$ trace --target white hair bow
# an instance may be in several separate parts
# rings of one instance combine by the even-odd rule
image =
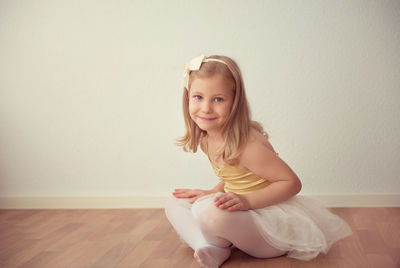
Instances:
[[[229,69],[229,65],[224,61],[219,59],[209,58],[203,55],[200,55],[200,56],[193,58],[189,63],[185,63],[184,65],[183,80],[183,85],[188,91],[189,87],[189,76],[191,71],[198,71],[200,68],[202,63],[205,62],[214,61],[222,63],[228,66]]]
[[[201,65],[205,59],[206,57],[203,55],[202,55],[192,59],[189,63],[185,63],[184,65],[183,80],[183,85],[188,91],[189,87],[189,76],[191,71],[197,71],[200,69]]]

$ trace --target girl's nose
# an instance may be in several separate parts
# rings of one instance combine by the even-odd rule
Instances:
[[[204,113],[208,113],[212,111],[212,106],[210,102],[206,101],[204,102],[203,103],[202,110]]]

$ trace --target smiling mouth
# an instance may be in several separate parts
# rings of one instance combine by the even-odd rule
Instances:
[[[215,117],[211,118],[203,117],[199,116],[200,119],[206,121],[211,121],[217,119]]]

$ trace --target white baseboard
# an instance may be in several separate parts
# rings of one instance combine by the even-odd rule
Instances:
[[[112,197],[96,196],[94,197],[0,197],[0,209],[98,209],[137,208],[163,208],[168,196],[114,196]]]
[[[107,209],[130,208],[163,208],[168,196],[163,196],[159,195],[155,196],[105,197],[0,197],[0,209]],[[319,200],[328,207],[400,207],[400,194],[355,194],[351,195],[305,195]]]

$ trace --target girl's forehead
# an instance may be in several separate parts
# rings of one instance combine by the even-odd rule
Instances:
[[[234,87],[234,84],[232,80],[224,77],[220,75],[213,75],[215,76],[200,78],[195,78],[192,82],[190,87],[190,91],[213,91],[214,93],[219,92],[227,93],[228,91],[232,91]]]

